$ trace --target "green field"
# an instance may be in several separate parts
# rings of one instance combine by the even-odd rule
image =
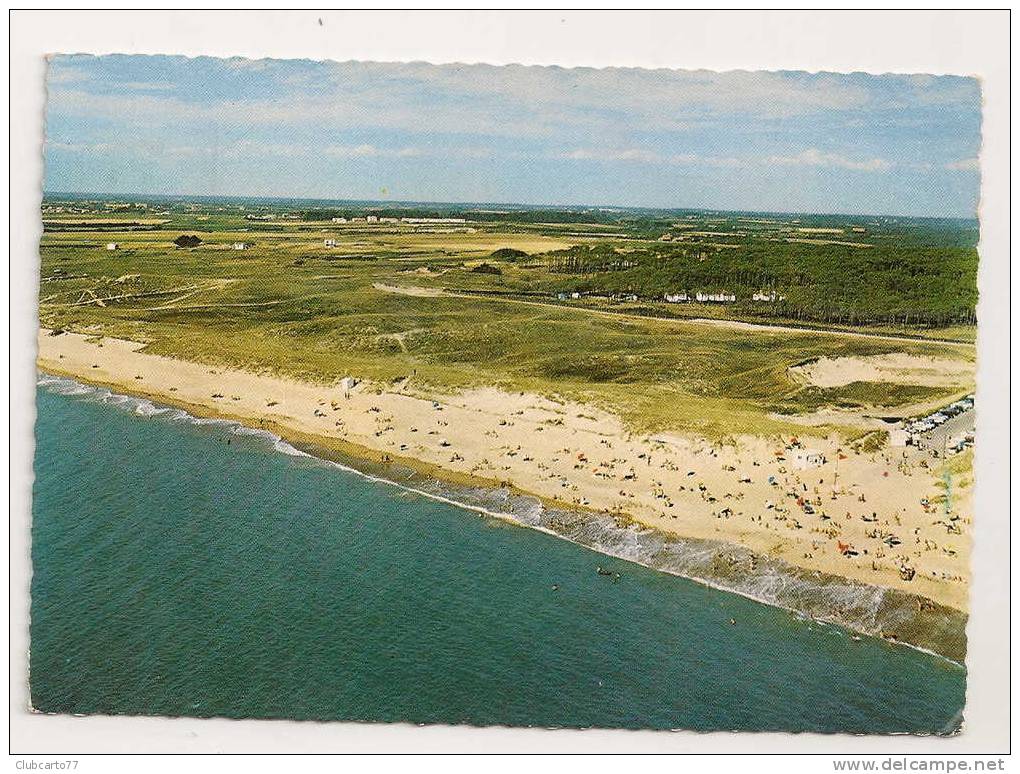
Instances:
[[[692,430],[716,437],[739,432],[787,432],[796,427],[783,418],[829,406],[892,414],[902,407],[944,399],[971,388],[860,382],[828,390],[799,384],[788,377],[787,368],[813,357],[865,356],[894,352],[974,360],[972,346],[973,334],[976,258],[970,225],[921,222],[855,226],[845,218],[785,223],[773,218],[755,234],[736,215],[720,225],[720,215],[683,215],[515,210],[497,214],[470,210],[223,202],[87,201],[51,197],[44,203],[39,321],[47,327],[144,340],[152,352],[331,383],[347,373],[386,382],[414,375],[413,388],[446,390],[486,385],[591,401],[618,412],[637,430]],[[780,241],[807,223],[869,239],[870,248]],[[663,304],[663,292],[737,292],[740,304]],[[369,213],[384,217],[457,217],[466,223],[332,223],[332,217],[364,217]],[[683,320],[710,316],[791,326],[781,331],[739,330]],[[772,287],[787,297],[783,303],[754,305],[749,293]],[[811,328],[894,334],[917,340],[841,336]],[[706,233],[679,243],[660,241],[664,233]],[[174,246],[181,234],[198,236],[198,247]],[[863,281],[867,306],[852,296]]]

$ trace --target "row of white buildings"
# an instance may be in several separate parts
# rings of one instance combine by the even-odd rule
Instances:
[[[664,301],[668,303],[734,303],[737,299],[736,295],[725,291],[712,293],[698,292],[691,294],[685,292],[679,293],[668,293],[664,295]],[[755,293],[751,299],[756,302],[772,302],[783,301],[786,297],[773,291]]]
[[[398,219],[394,217],[384,217],[373,215],[369,215],[364,217],[355,217],[349,219],[345,217],[335,217],[331,218],[331,222],[339,224],[363,222],[368,223],[403,223],[415,225],[420,224],[463,224],[467,222],[465,218],[413,218],[407,217]]]

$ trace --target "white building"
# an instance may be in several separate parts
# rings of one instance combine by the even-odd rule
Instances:
[[[369,215],[366,219],[367,222],[372,223],[379,222],[379,217],[374,215]]]
[[[695,296],[696,301],[704,303],[731,303],[736,301],[736,296],[725,292],[713,293],[704,293],[698,292]]]
[[[337,241],[334,239],[324,239],[324,247],[329,248],[333,248],[337,247]]]
[[[335,217],[331,219],[331,222],[336,223],[345,223],[347,222],[347,218],[343,217]]]
[[[889,442],[891,447],[903,447],[907,446],[910,440],[910,434],[905,427],[897,427],[889,430]]]
[[[794,453],[794,465],[797,469],[804,470],[812,468],[819,467],[825,463],[825,457],[820,451],[812,449],[797,449]]]
[[[411,224],[432,224],[467,223],[466,219],[462,218],[416,218],[404,217],[401,221]]]
[[[691,301],[690,296],[686,293],[678,293],[670,294],[668,293],[664,295],[664,300],[669,303],[681,303]]]
[[[251,246],[251,244],[246,242],[235,242],[232,249],[241,251],[249,249]]]
[[[106,250],[111,251],[118,250],[119,248],[119,244],[115,242],[111,242],[106,244]]]
[[[770,302],[772,303],[785,300],[785,295],[781,295],[774,291],[763,291],[754,293],[752,297],[753,301],[758,302]]]

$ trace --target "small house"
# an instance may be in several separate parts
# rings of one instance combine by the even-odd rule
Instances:
[[[115,242],[111,242],[106,244],[106,250],[110,251],[114,251],[119,249],[119,244]]]
[[[892,447],[904,447],[910,444],[910,440],[911,436],[906,427],[897,427],[889,430],[889,442]]]
[[[246,242],[235,242],[232,249],[241,251],[250,249],[252,245]]]
[[[805,470],[822,466],[825,462],[825,457],[820,451],[812,449],[796,449],[794,453],[794,466],[798,469]]]
[[[731,303],[736,301],[736,297],[735,294],[731,294],[724,291],[717,293],[704,293],[700,292],[696,293],[695,300],[702,303]]]
[[[334,239],[324,239],[324,247],[329,248],[333,248],[337,247],[337,241]]]

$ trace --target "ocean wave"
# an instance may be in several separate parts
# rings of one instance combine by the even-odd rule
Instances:
[[[299,448],[274,433],[225,419],[195,417],[185,411],[59,377],[41,374],[37,385],[53,392],[83,400],[98,401],[143,417],[221,428],[231,433],[265,443],[276,452],[317,465],[323,465],[458,508],[544,532],[604,554],[742,596],[820,622],[827,621],[862,634],[877,636],[896,631],[902,643],[962,664],[966,616],[905,593],[797,568],[777,559],[763,557],[737,545],[714,540],[678,539],[654,529],[626,523],[607,513],[546,507],[539,498],[502,488],[460,486],[425,477],[399,465],[380,466],[352,458],[340,461]],[[928,616],[923,622],[921,610]]]
[[[313,456],[298,449],[281,438],[276,437],[273,443],[273,448],[277,451],[288,456],[303,457],[311,457]]]

